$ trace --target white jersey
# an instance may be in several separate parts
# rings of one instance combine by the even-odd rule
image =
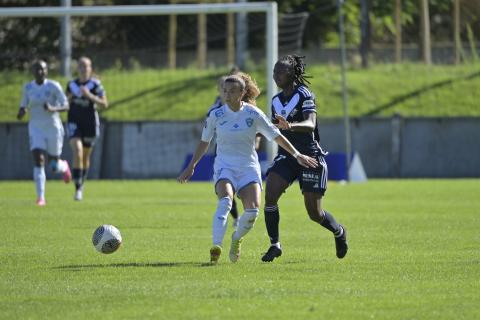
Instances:
[[[58,112],[50,112],[45,110],[44,106],[46,102],[53,106],[63,105],[68,101],[59,83],[51,80],[45,79],[43,84],[39,85],[34,81],[27,83],[23,88],[22,99],[19,107],[24,107],[30,109],[29,124],[41,128],[45,128],[54,127],[59,128],[63,126]]]
[[[211,109],[207,116],[202,134],[201,140],[208,143],[216,133],[217,151],[217,155],[215,159],[215,167],[228,168],[259,167],[258,157],[255,148],[255,138],[257,133],[260,133],[269,140],[273,140],[280,135],[280,131],[272,124],[261,110],[254,106],[243,102],[241,109],[236,112],[232,111],[229,106],[225,104]]]

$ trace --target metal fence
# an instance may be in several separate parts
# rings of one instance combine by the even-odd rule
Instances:
[[[353,150],[359,154],[368,178],[443,178],[480,177],[480,118],[393,118],[359,118],[351,120]],[[102,134],[95,147],[89,178],[98,179],[123,179],[172,178],[178,175],[189,153],[193,152],[201,132],[202,124],[197,122],[139,122],[135,123],[107,122],[102,125]],[[31,179],[33,161],[29,149],[27,124],[0,124],[0,179]],[[345,139],[342,119],[319,119],[322,144],[330,152],[343,152]],[[71,151],[65,139],[63,158],[71,161]]]

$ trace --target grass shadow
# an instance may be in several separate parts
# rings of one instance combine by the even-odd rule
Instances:
[[[167,95],[172,92],[176,92],[183,91],[187,89],[194,90],[201,90],[212,86],[216,83],[216,79],[222,75],[222,73],[206,75],[202,77],[185,80],[180,80],[143,90],[128,97],[119,100],[113,101],[109,104],[109,110],[106,110],[105,113],[112,109],[121,107],[133,102],[140,100],[145,100],[146,96],[154,94],[161,97]],[[165,111],[171,107],[171,103],[165,103],[164,105],[156,108],[154,113]]]
[[[133,262],[131,263],[122,263],[100,264],[68,265],[64,265],[52,267],[52,269],[66,270],[73,271],[79,271],[83,269],[89,269],[112,268],[147,268],[145,267],[157,268],[189,266],[204,267],[208,267],[213,265],[209,263],[191,262],[151,262],[141,263]]]
[[[476,72],[465,76],[457,78],[440,81],[413,91],[395,97],[389,102],[379,106],[363,114],[362,116],[373,116],[378,114],[381,112],[393,107],[397,104],[401,103],[405,101],[419,96],[433,90],[438,89],[445,86],[450,85],[458,81],[469,80],[480,76],[480,72]]]

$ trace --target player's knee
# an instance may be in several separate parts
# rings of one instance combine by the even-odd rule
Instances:
[[[265,205],[268,206],[272,206],[277,205],[277,204],[279,197],[275,194],[272,192],[266,192],[265,195]]]
[[[307,208],[307,212],[309,216],[309,217],[312,221],[320,223],[323,219],[321,212],[323,212],[320,210],[319,212],[318,208],[310,208],[312,209]]]
[[[259,214],[259,208],[257,207],[258,208],[245,209],[245,211],[244,215],[246,215],[247,221],[247,222],[244,227],[248,229],[254,228],[253,227]]]

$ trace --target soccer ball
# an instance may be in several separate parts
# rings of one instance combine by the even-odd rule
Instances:
[[[122,242],[122,238],[119,230],[115,226],[111,225],[102,225],[97,228],[93,234],[92,240],[93,244],[97,251],[105,254],[109,254],[115,252],[120,246]]]

